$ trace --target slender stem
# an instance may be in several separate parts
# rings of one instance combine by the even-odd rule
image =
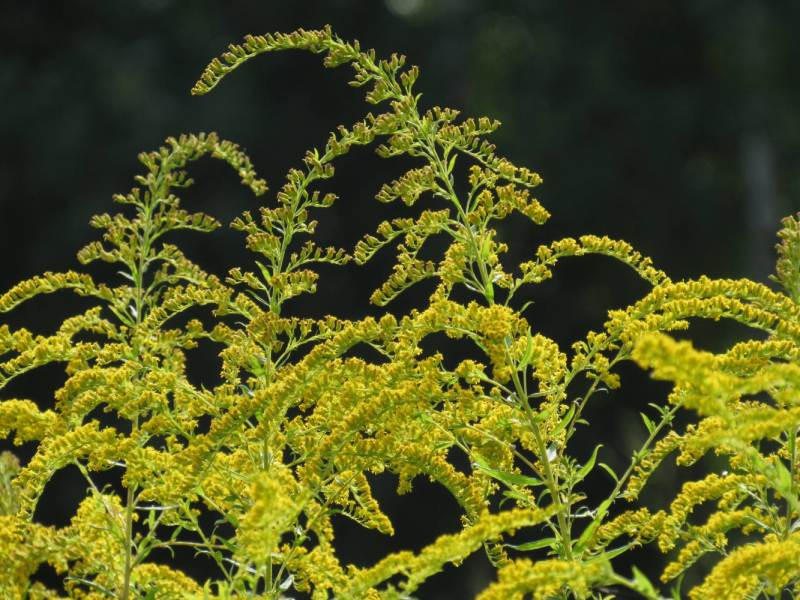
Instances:
[[[784,536],[788,537],[791,532],[793,517],[793,512],[792,499],[797,500],[796,466],[798,457],[797,454],[797,427],[790,429],[788,442],[790,459],[790,463],[791,499],[787,499],[786,508],[786,524],[784,528]]]
[[[483,292],[490,304],[494,303],[493,294],[489,295],[490,278],[477,241],[468,221],[467,216],[462,207],[459,201],[456,193],[450,182],[447,171],[436,151],[435,141],[428,137],[428,141],[430,145],[430,152],[429,156],[434,160],[440,176],[446,185],[448,194],[452,202],[456,208],[463,223],[468,237],[469,244],[472,250],[473,255],[478,265],[482,281]]]
[[[616,485],[612,492],[609,494],[608,499],[612,502],[616,499],[619,492],[622,488],[628,478],[633,472],[636,467],[644,458],[644,450],[653,442],[660,431],[671,422],[674,415],[682,405],[676,405],[664,414],[659,424],[653,428],[653,430],[648,438],[643,444],[640,450],[635,455],[633,460],[623,475],[618,478]]]
[[[564,506],[560,499],[558,483],[549,458],[547,454],[547,447],[538,425],[535,420],[535,416],[520,381],[516,370],[512,368],[512,377],[520,400],[529,424],[529,429],[533,435],[537,445],[540,461],[542,465],[545,477],[545,481],[556,508],[556,514],[561,534],[564,556],[567,561],[572,559],[570,527],[565,514],[568,508]]]
[[[132,274],[135,287],[135,312],[134,319],[137,326],[142,323],[146,292],[144,284],[144,274],[147,264],[147,259],[152,242],[153,234],[152,225],[153,211],[161,190],[163,180],[162,175],[166,164],[162,164],[162,168],[150,191],[150,202],[145,204],[142,216],[142,230],[139,235],[138,262]],[[131,483],[127,489],[125,511],[125,533],[123,541],[125,548],[125,565],[122,595],[122,600],[129,600],[133,565],[133,516],[135,501],[136,484]],[[132,436],[138,428],[138,417],[134,417],[131,427]],[[136,344],[133,349],[138,352]]]
[[[125,566],[122,596],[122,600],[129,600],[130,596],[130,588],[132,569],[132,563],[133,513],[135,486],[132,484],[127,490],[127,495],[125,515],[125,534],[124,538],[125,548]]]
[[[300,545],[297,541],[300,537],[304,537],[310,534],[317,521],[327,513],[328,508],[345,490],[358,474],[354,473],[344,482],[336,492],[327,498],[315,516],[307,521],[301,536],[296,536],[293,542],[290,550],[283,559],[277,574],[276,574],[272,583],[272,589],[275,584],[279,582],[286,567],[289,561],[293,556]],[[303,511],[308,500],[304,502]],[[270,563],[270,572],[272,567]]]

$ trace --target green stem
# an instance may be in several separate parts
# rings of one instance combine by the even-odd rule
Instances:
[[[122,596],[122,600],[129,600],[130,596],[130,589],[132,570],[132,565],[133,535],[132,531],[133,525],[133,513],[135,486],[132,484],[127,490],[127,496],[125,514],[125,534],[124,538],[125,548],[125,566]]]
[[[435,148],[435,142],[429,138],[431,156],[434,160],[440,177],[444,182],[447,188],[447,192],[452,202],[456,208],[464,226],[467,234],[471,252],[477,263],[482,281],[483,292],[489,304],[494,304],[494,296],[489,274],[477,240],[467,218],[467,214],[465,213],[451,184],[446,170]]]
[[[786,508],[786,515],[784,531],[784,535],[788,537],[792,527],[793,519],[793,504],[797,503],[796,463],[798,458],[797,453],[797,428],[792,428],[790,432],[788,441],[790,460],[790,467],[789,471],[791,478],[791,498],[787,499]]]
[[[533,435],[537,445],[540,461],[543,467],[545,482],[555,505],[565,560],[571,560],[572,556],[570,527],[566,517],[566,509],[560,499],[558,483],[549,458],[547,454],[547,447],[538,425],[535,420],[535,416],[516,371],[512,369],[512,376],[517,394],[520,400],[529,423],[529,429]]]

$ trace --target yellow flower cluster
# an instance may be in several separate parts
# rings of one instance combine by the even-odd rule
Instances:
[[[607,578],[608,566],[601,562],[583,565],[579,563],[553,559],[534,562],[528,559],[520,559],[501,569],[498,574],[498,581],[492,584],[483,592],[477,596],[476,600],[523,600],[529,597],[539,600],[556,597],[568,589],[578,598],[587,597],[593,587]]]
[[[80,262],[114,262],[125,281],[113,286],[71,271],[34,277],[0,296],[1,313],[35,296],[68,289],[91,299],[96,306],[67,320],[49,337],[0,325],[0,390],[25,373],[53,363],[64,368],[67,381],[49,398],[0,400],[0,437],[38,445],[25,466],[8,454],[0,455],[0,598],[145,599],[278,599],[298,591],[314,599],[389,600],[412,595],[425,580],[483,548],[498,572],[479,600],[604,597],[610,585],[623,586],[651,600],[664,598],[638,569],[630,580],[616,573],[611,560],[648,542],[677,553],[660,575],[666,584],[712,553],[721,557],[690,598],[742,598],[799,589],[796,524],[800,511],[800,324],[800,277],[796,272],[800,221],[787,219],[777,274],[788,296],[747,280],[672,281],[626,242],[595,236],[562,239],[541,247],[513,273],[501,263],[508,250],[493,223],[517,211],[541,226],[550,215],[529,193],[542,178],[499,157],[485,137],[500,125],[488,119],[460,119],[457,111],[438,108],[420,114],[413,86],[419,72],[398,55],[383,61],[325,30],[247,37],[209,67],[192,91],[205,94],[238,65],[261,53],[294,48],[326,54],[325,65],[352,64],[355,86],[368,85],[367,101],[389,107],[331,135],[324,149],[309,151],[258,220],[247,211],[231,223],[257,258],[253,272],[234,267],[224,280],[207,274],[161,237],[177,229],[209,233],[220,225],[211,216],[181,210],[175,191],[192,183],[183,167],[206,154],[226,161],[257,196],[267,191],[242,151],[212,134],[171,139],[157,152],[139,155],[147,170],[131,193],[114,199],[133,208],[132,215],[100,215],[91,221],[105,235],[79,252]],[[571,359],[554,340],[539,334],[512,300],[524,284],[544,282],[561,257],[605,255],[632,268],[652,288],[638,303],[610,312],[603,329],[573,344]],[[376,139],[381,157],[407,156],[422,162],[381,188],[377,200],[428,201],[445,205],[383,223],[349,252],[315,245],[315,214],[338,200],[311,187],[334,175],[334,159]],[[335,524],[342,517],[389,536],[395,528],[372,488],[378,474],[393,477],[401,495],[422,475],[449,492],[461,512],[462,527],[415,553],[401,550],[362,568],[342,563]],[[357,319],[301,319],[288,315],[292,297],[317,290],[317,264],[365,263],[398,239],[395,270],[371,298],[381,306],[426,278],[437,284],[424,306],[407,314]],[[598,391],[620,386],[616,365],[629,358],[676,386],[668,399],[642,415],[647,436],[622,474],[601,461],[600,446],[573,454],[573,442]],[[767,334],[714,355],[667,336],[697,318],[734,320]],[[33,519],[40,499],[58,471],[69,468],[83,477],[87,495],[66,528],[43,527]],[[674,452],[677,464],[705,471],[686,480],[667,510],[652,511],[639,500],[658,467]],[[218,580],[199,582],[152,558],[179,545],[206,555],[217,564]],[[186,365],[198,343],[217,344],[221,380],[208,386],[187,376]],[[66,578],[62,590],[49,590],[30,580],[44,562]],[[586,482],[600,466],[614,478],[603,494]],[[463,193],[455,181],[457,161],[468,162],[468,185]],[[428,239],[445,238],[443,257],[430,258]],[[437,344],[445,337],[460,350],[452,356]],[[640,505],[621,513],[617,502],[623,498]],[[119,489],[99,484],[118,475]]]
[[[718,598],[743,599],[750,597],[752,593],[760,589],[770,595],[776,595],[786,588],[791,589],[793,593],[797,593],[797,582],[800,577],[800,567],[797,560],[800,542],[796,533],[785,539],[778,539],[774,536],[770,536],[762,543],[745,545],[735,549],[725,558],[718,563],[703,583],[689,591],[689,597],[693,600],[703,600],[707,598]]]

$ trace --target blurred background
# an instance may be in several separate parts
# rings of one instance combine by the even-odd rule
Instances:
[[[299,166],[306,149],[323,147],[330,131],[382,109],[363,103],[363,89],[347,87],[352,69],[325,70],[319,56],[297,52],[262,55],[239,69],[208,96],[192,97],[189,91],[209,61],[248,34],[332,27],[336,33],[384,56],[398,52],[422,70],[415,89],[423,94],[422,107],[449,106],[466,116],[498,118],[504,125],[491,137],[500,154],[539,173],[545,182],[535,193],[553,217],[543,228],[513,220],[500,232],[511,248],[507,266],[530,259],[539,243],[591,233],[625,239],[676,280],[701,276],[769,280],[780,219],[800,207],[800,3],[738,0],[623,0],[611,5],[583,0],[351,0],[263,2],[194,0],[117,0],[113,2],[4,0],[0,14],[0,290],[41,272],[80,269],[74,253],[98,234],[87,223],[93,214],[118,211],[110,196],[129,191],[142,168],[135,157],[182,133],[212,131],[243,146],[271,190],[257,201],[228,167],[206,159],[188,168],[197,185],[183,195],[185,209],[210,213],[225,224],[243,211],[273,201],[288,168]],[[557,340],[565,350],[590,329],[601,329],[607,310],[627,306],[648,290],[628,269],[608,259],[591,257],[562,264],[553,280],[529,293],[535,304],[526,314],[533,327]],[[367,148],[342,157],[330,188],[342,199],[319,218],[321,243],[351,247],[383,219],[409,212],[402,206],[381,206],[373,199],[382,183],[399,176],[410,163],[380,160]],[[663,401],[669,387],[657,386],[633,366],[625,366],[622,389],[607,396],[587,415],[605,421],[612,443],[603,460],[620,466],[644,430],[636,414],[651,401]],[[296,302],[297,315],[354,317],[384,312],[368,306],[367,297],[391,272],[391,251],[372,269],[325,270],[318,294]],[[417,548],[459,525],[451,501],[420,481],[420,493],[390,506],[403,525],[392,546]],[[178,239],[191,259],[221,277],[233,266],[252,266],[241,235],[224,227],[210,237],[197,234]],[[10,315],[0,315],[0,322],[46,334],[70,314],[71,299],[64,295],[32,301]],[[480,558],[421,593],[421,598],[461,598],[486,584],[487,573]],[[693,336],[700,345],[719,351],[747,333],[727,325],[698,323]],[[15,393],[46,405],[62,373],[52,372],[53,380],[34,374]],[[374,559],[373,538],[346,528],[348,560],[368,564]],[[54,492],[40,518],[65,525],[75,506],[62,491]],[[406,312],[416,302],[401,297],[392,312]],[[186,568],[202,581],[203,569],[189,564]],[[666,476],[665,488],[675,492],[674,482]]]

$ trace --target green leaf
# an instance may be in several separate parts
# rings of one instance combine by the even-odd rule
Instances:
[[[494,293],[493,286],[491,281],[487,281],[484,287],[485,293],[484,292],[485,297],[491,305],[494,301]]]
[[[788,498],[792,496],[792,476],[786,468],[782,461],[778,460],[774,464],[778,479],[776,489],[784,496]]]
[[[184,527],[182,526],[184,525],[178,525],[173,531],[170,538],[170,541],[175,541],[182,531]]]
[[[527,338],[526,349],[522,357],[517,365],[517,371],[519,372],[525,369],[528,365],[532,357],[533,351],[531,328],[529,327],[527,331]]]
[[[458,155],[457,153],[454,153],[451,159],[449,160],[447,168],[447,172],[449,175],[452,171],[454,167],[455,162]]]
[[[578,481],[583,480],[586,476],[594,467],[598,451],[603,445],[598,445],[594,450],[592,455],[589,460],[580,468],[577,474]]]
[[[563,418],[556,428],[548,435],[555,436],[559,434],[570,422],[576,410],[576,406],[573,404],[570,408],[568,412]]]
[[[658,593],[648,578],[635,566],[633,566],[632,570],[634,577],[634,589],[643,594],[649,596],[658,596]]]
[[[573,543],[573,554],[578,555],[585,549],[599,525],[599,520],[595,519],[589,524],[578,539]]]
[[[655,428],[654,424],[644,413],[640,413],[641,416],[644,422],[649,433],[652,434]]]
[[[140,545],[139,550],[135,558],[134,564],[137,565],[143,563],[147,557],[151,552],[153,547],[152,543],[144,544],[144,543]]]
[[[557,538],[546,538],[534,542],[524,543],[519,545],[505,544],[503,545],[516,550],[523,551],[528,551],[542,548],[547,547],[552,547],[557,542]]]
[[[156,596],[156,592],[161,589],[161,585],[157,587],[151,587],[148,592],[144,599],[145,600],[155,600]]]
[[[555,460],[558,454],[558,445],[555,440],[547,447],[547,459],[551,462]]]
[[[655,403],[648,403],[648,407],[649,406],[655,409],[662,417],[667,415],[670,411],[671,410],[669,405],[665,406],[662,406]]]
[[[489,468],[483,460],[476,456],[473,466],[494,478],[509,485],[518,485],[533,486],[544,485],[543,480],[514,473],[499,471]]]
[[[505,490],[502,494],[508,498],[508,499],[512,499],[517,500],[523,502],[528,502],[531,500],[523,494],[513,490]]]
[[[551,412],[555,409],[556,405],[554,404],[543,411],[540,412],[533,418],[531,423],[534,425],[539,423],[547,419]]]
[[[533,301],[527,301],[519,310],[518,312],[521,314],[531,305],[535,304],[534,303]]]
[[[224,514],[226,521],[227,521],[232,525],[237,528],[239,527],[239,523],[238,519],[233,513],[227,512]]]
[[[112,305],[109,305],[108,308],[119,318],[121,322],[130,327],[134,327],[134,323],[127,314],[118,310],[117,308]]]
[[[604,463],[598,463],[598,467],[599,466],[606,470],[612,477],[614,479],[615,483],[619,483],[619,479],[618,477],[611,467]]]
[[[680,590],[685,573],[681,573],[673,586],[670,590],[671,596],[674,600],[681,600],[681,595]]]
[[[184,528],[190,531],[197,531],[197,527],[194,523],[187,521],[183,521],[181,524],[183,528]]]
[[[602,519],[613,502],[612,499],[608,499],[601,503],[596,512],[597,516],[594,519]]]
[[[258,261],[254,261],[261,271],[262,275],[263,276],[265,281],[268,282],[272,279],[272,274],[265,265]]]
[[[607,551],[600,554],[589,559],[584,561],[584,564],[590,564],[594,562],[603,561],[609,561],[614,558],[622,554],[633,547],[633,543],[608,551]]]
[[[80,583],[100,593],[109,597],[115,597],[114,592],[105,587],[90,580],[78,577],[73,577],[69,576],[64,578],[64,581],[72,581]]]
[[[286,591],[292,584],[294,580],[294,576],[291,574],[279,585],[279,589],[282,591]]]
[[[481,259],[485,261],[488,257],[490,253],[491,242],[491,238],[487,236],[483,243],[481,248],[480,255]]]
[[[433,419],[430,416],[427,412],[419,412],[415,417],[422,421],[428,423],[434,423]]]
[[[224,537],[220,537],[218,538],[228,551],[234,554],[238,553],[240,549],[225,538]]]
[[[596,530],[602,522],[612,502],[610,499],[606,499],[597,509],[596,515],[591,523],[586,528],[574,545],[574,552],[577,554],[583,551],[593,536]]]

